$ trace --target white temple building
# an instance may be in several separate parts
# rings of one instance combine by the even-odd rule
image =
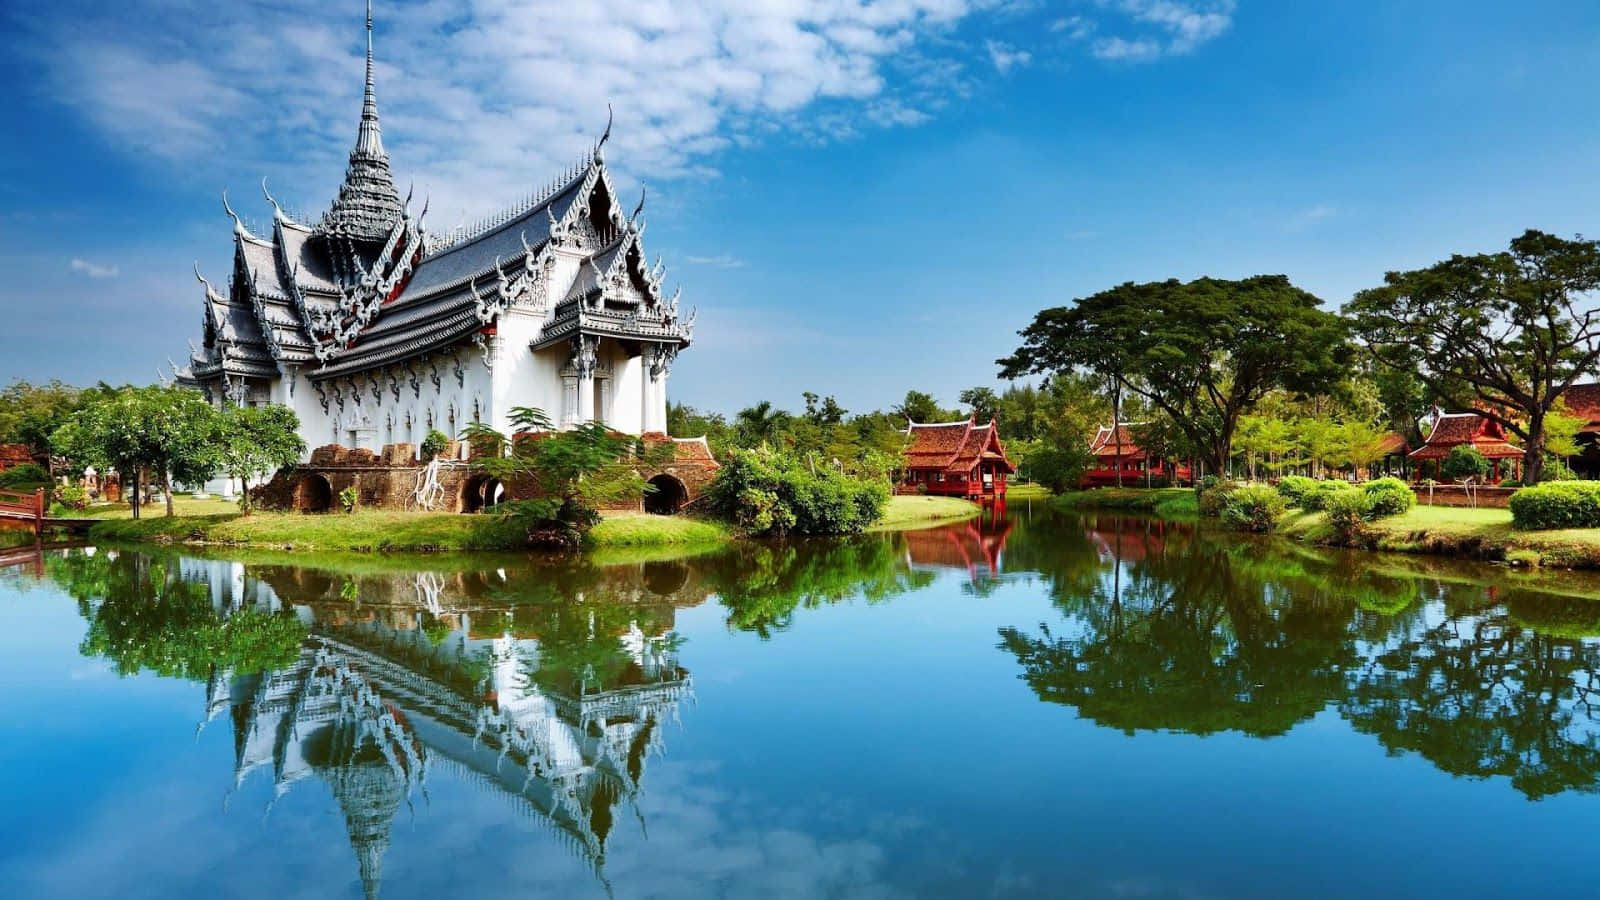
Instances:
[[[676,356],[692,340],[693,316],[680,317],[678,297],[663,295],[663,266],[648,262],[641,242],[643,198],[626,214],[607,174],[603,150],[611,128],[579,162],[522,202],[473,228],[435,235],[396,189],[382,141],[373,74],[371,7],[368,3],[365,95],[356,142],[336,198],[318,222],[297,221],[272,201],[271,234],[254,234],[223,198],[234,231],[234,254],[226,286],[220,290],[204,278],[203,340],[175,375],[219,404],[282,404],[296,411],[307,448],[331,444],[375,450],[389,443],[420,443],[432,428],[457,437],[468,423],[483,422],[506,433],[514,407],[538,408],[563,428],[594,421],[624,433],[666,432],[667,379]]]

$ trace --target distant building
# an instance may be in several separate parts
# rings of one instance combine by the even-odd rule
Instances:
[[[204,280],[203,340],[175,378],[202,391],[217,405],[281,404],[296,411],[307,448],[332,444],[375,452],[387,444],[419,444],[432,429],[455,436],[473,422],[509,432],[514,407],[541,408],[562,428],[594,421],[630,435],[666,431],[666,384],[673,361],[691,340],[694,315],[680,316],[678,297],[662,293],[663,265],[648,261],[642,243],[642,198],[630,214],[612,185],[602,153],[610,128],[584,157],[545,186],[477,227],[433,234],[398,193],[382,139],[375,93],[369,6],[366,84],[357,137],[338,194],[318,220],[300,220],[284,212],[274,200],[271,232],[254,234],[233,211],[233,252],[228,283],[220,291]]]
[[[1523,450],[1509,443],[1504,427],[1497,422],[1477,413],[1438,414],[1424,444],[1409,454],[1412,463],[1428,463],[1430,471],[1437,472],[1436,468],[1457,446],[1470,446],[1494,464],[1488,482],[1497,483],[1507,477],[1518,477]],[[1420,465],[1413,468],[1414,475],[1421,477],[1425,467]]]
[[[38,462],[27,444],[0,444],[0,473],[5,471],[26,464]]]
[[[1575,473],[1584,478],[1600,478],[1600,383],[1574,384],[1561,394],[1567,414],[1583,420],[1585,424],[1580,429],[1576,439],[1580,449],[1578,454],[1565,460]]]
[[[1015,473],[1017,467],[1007,458],[995,421],[979,426],[973,416],[964,421],[932,424],[909,423],[907,432],[909,441],[905,454],[905,474],[900,491],[972,498],[1005,497],[1008,476]]]
[[[1174,484],[1192,480],[1192,471],[1188,465],[1148,454],[1135,440],[1134,430],[1140,423],[1120,423],[1114,428],[1102,425],[1091,440],[1088,450],[1095,459],[1095,465],[1085,471],[1080,481],[1080,487],[1095,487],[1117,485],[1119,477],[1122,484],[1131,486],[1142,485],[1148,478],[1152,481],[1159,479]]]

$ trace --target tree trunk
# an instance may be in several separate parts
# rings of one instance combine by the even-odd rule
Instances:
[[[1122,472],[1122,459],[1120,435],[1120,410],[1121,388],[1120,382],[1114,382],[1112,390],[1113,416],[1113,440],[1115,449],[1116,463],[1115,483],[1118,488],[1123,487]]]
[[[174,503],[171,487],[171,483],[170,470],[165,467],[162,471],[162,487],[165,499],[166,516],[171,517],[175,516]]]
[[[1524,484],[1537,484],[1541,478],[1544,465],[1543,415],[1539,414],[1530,418],[1527,427],[1527,438],[1524,449],[1522,480]]]
[[[135,520],[139,519],[141,515],[142,501],[142,467],[135,467],[132,480],[132,515]]]

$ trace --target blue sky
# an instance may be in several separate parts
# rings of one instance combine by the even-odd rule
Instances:
[[[952,405],[961,387],[994,383],[994,365],[1035,311],[1125,280],[1283,273],[1335,306],[1391,269],[1424,265],[1453,252],[1494,249],[1525,228],[1592,233],[1600,206],[1600,4],[1572,2],[1268,2],[1264,0],[653,0],[424,0],[377,3],[378,98],[396,178],[432,198],[431,224],[441,230],[491,212],[546,182],[598,135],[609,100],[618,118],[608,159],[628,189],[649,184],[647,249],[663,254],[686,305],[699,307],[697,343],[674,368],[673,399],[728,412],[765,397],[795,408],[804,389],[834,394],[851,410],[887,406],[915,386]],[[9,100],[0,110],[0,308],[7,333],[0,378],[148,381],[199,332],[200,294],[189,267],[225,280],[232,237],[219,198],[224,187],[245,217],[268,222],[260,178],[284,204],[315,216],[331,199],[356,129],[362,73],[362,3],[350,0],[223,4],[160,0],[119,4],[15,0],[0,11],[0,68]]]

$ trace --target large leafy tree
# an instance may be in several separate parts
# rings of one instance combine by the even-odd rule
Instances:
[[[1593,294],[1600,285],[1600,242],[1563,238],[1532,230],[1512,240],[1507,251],[1454,257],[1421,270],[1387,273],[1383,286],[1359,292],[1345,309],[1376,361],[1387,369],[1412,370],[1439,400],[1457,408],[1471,410],[1497,422],[1524,441],[1524,479],[1537,481],[1544,466],[1545,421],[1566,388],[1591,374],[1600,360],[1600,321]]]
[[[56,451],[76,463],[121,472],[125,483],[134,485],[132,498],[135,518],[140,514],[142,500],[139,482],[147,471],[159,480],[165,493],[167,515],[174,515],[172,488],[174,482],[193,484],[203,482],[216,473],[221,465],[220,446],[221,415],[196,392],[178,387],[126,388],[94,398],[51,436]]]
[[[240,507],[246,514],[251,511],[249,480],[275,471],[298,461],[305,450],[305,444],[297,433],[299,422],[294,412],[287,407],[273,405],[262,407],[233,407],[224,413],[219,424],[217,449],[223,471],[241,482]]]
[[[1234,281],[1204,278],[1189,282],[1126,283],[1065,306],[1042,310],[1022,333],[1023,343],[1012,356],[999,360],[1002,377],[1015,378],[1031,374],[1088,371],[1105,378],[1166,415],[1200,451],[1213,472],[1225,469],[1239,420],[1257,400],[1276,387],[1303,394],[1322,391],[1338,380],[1350,357],[1342,321],[1320,308],[1320,301],[1279,274]]]

